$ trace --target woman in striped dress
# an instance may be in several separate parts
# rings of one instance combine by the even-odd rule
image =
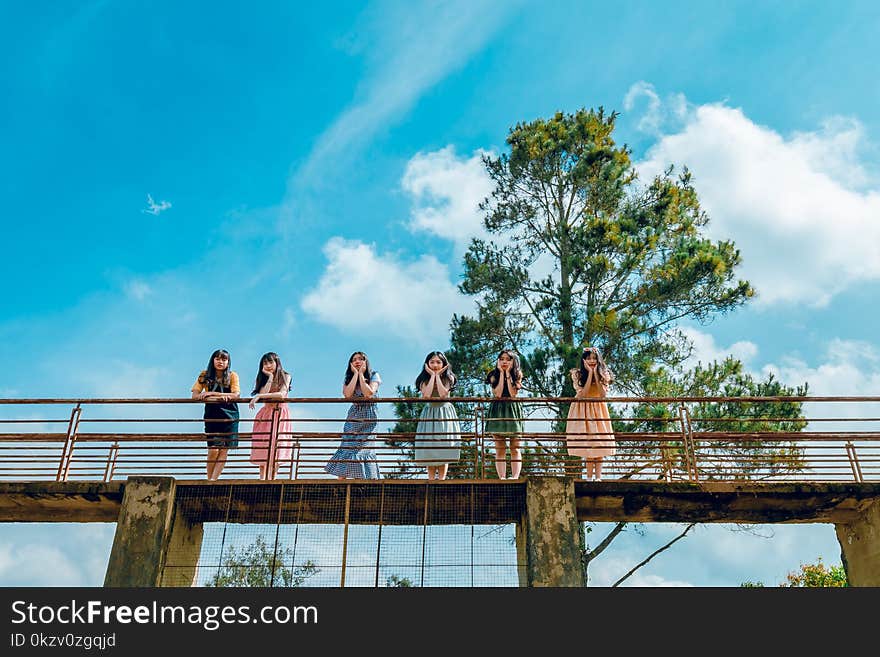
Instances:
[[[344,425],[341,445],[325,467],[325,471],[336,476],[340,479],[378,479],[380,475],[376,455],[370,444],[377,422],[376,403],[367,401],[376,394],[381,382],[379,374],[371,369],[366,354],[356,351],[350,358],[346,372],[342,391],[343,397],[353,400]]]

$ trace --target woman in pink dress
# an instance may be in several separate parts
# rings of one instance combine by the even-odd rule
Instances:
[[[608,387],[613,378],[597,348],[587,347],[582,354],[579,367],[570,370],[575,390],[576,401],[572,402],[569,409],[566,426],[567,454],[585,459],[586,479],[594,478],[599,482],[602,478],[602,459],[616,452],[616,445],[607,404],[603,401],[578,401],[607,396]]]
[[[284,370],[279,356],[272,351],[262,356],[249,407],[254,410],[257,401],[266,400],[254,419],[250,461],[258,465],[260,470],[260,479],[275,479],[280,462],[290,462],[292,441],[290,433],[290,417],[286,399],[291,386],[291,375]],[[279,409],[276,417],[277,427],[273,432],[273,412],[275,408]],[[273,453],[271,473],[269,478],[270,457]]]

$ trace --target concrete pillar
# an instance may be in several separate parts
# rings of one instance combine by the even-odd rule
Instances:
[[[195,585],[198,572],[197,568],[201,549],[203,534],[203,524],[188,518],[176,509],[174,516],[171,533],[165,553],[161,586],[166,587],[191,587]]]
[[[202,541],[202,523],[192,523],[180,514],[174,514],[176,485],[172,477],[130,477],[126,482],[104,583],[106,587],[192,586]],[[167,561],[169,566],[165,574]]]
[[[536,587],[579,587],[583,585],[581,552],[573,480],[569,478],[547,477],[535,478],[529,477],[526,482],[526,503],[523,515],[517,526],[516,539],[521,586]]]
[[[841,547],[841,555],[849,586],[880,586],[880,500],[875,500],[861,515],[858,520],[845,524],[835,524],[836,534]]]

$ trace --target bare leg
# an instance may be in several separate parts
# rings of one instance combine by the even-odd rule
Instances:
[[[220,448],[216,450],[216,456],[213,470],[209,478],[216,481],[220,476],[226,464],[228,456],[228,448]]]
[[[427,468],[427,477],[429,481],[433,479],[436,470],[435,466],[426,466]]]
[[[260,464],[259,467],[259,477],[262,481],[267,479],[266,475],[268,466],[266,465],[268,464]]]
[[[209,481],[213,480],[214,465],[216,461],[217,457],[217,449],[215,448],[209,447],[207,452],[206,467],[206,477]]]
[[[594,464],[594,468],[595,472],[596,480],[602,480],[602,457],[595,459]]]
[[[437,471],[439,476],[438,478],[441,480],[445,480],[447,475],[449,464],[444,464],[437,467]]]
[[[519,438],[511,438],[511,479],[518,479],[520,476],[522,465],[522,454],[519,447]]]
[[[495,437],[494,441],[495,443],[495,449],[496,453],[495,464],[496,471],[499,479],[504,480],[506,477],[506,440]]]

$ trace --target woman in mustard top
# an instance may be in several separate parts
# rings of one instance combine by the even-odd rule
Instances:
[[[238,407],[234,400],[240,396],[240,387],[238,375],[231,368],[230,354],[225,350],[219,348],[211,356],[206,369],[201,372],[191,390],[193,399],[201,399],[211,403],[206,403],[203,417],[208,449],[207,462],[207,480],[212,481],[218,479],[227,461],[228,449],[238,447],[239,415]]]

